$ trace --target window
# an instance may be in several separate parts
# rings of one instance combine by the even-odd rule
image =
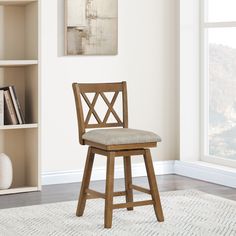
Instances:
[[[201,9],[202,13],[201,21],[202,63],[202,109],[202,160],[213,162],[220,164],[232,166],[236,166],[236,13],[236,0],[202,0],[202,5]]]

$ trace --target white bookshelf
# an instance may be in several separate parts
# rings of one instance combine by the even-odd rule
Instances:
[[[39,140],[40,128],[39,109],[40,99],[39,95],[40,83],[40,67],[39,46],[38,42],[39,36],[38,20],[39,4],[39,0],[14,0],[0,0],[0,87],[14,85],[26,120],[26,124],[18,125],[6,125],[0,126],[0,153],[4,153],[9,156],[13,164],[13,183],[10,189],[4,190],[0,190],[0,195],[27,192],[36,191],[41,190],[40,171],[40,155]]]

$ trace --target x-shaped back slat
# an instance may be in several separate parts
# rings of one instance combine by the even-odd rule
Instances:
[[[93,114],[95,118],[98,123],[98,125],[100,124],[104,126],[106,126],[108,119],[111,113],[112,113],[116,120],[118,125],[121,126],[122,126],[123,123],[114,109],[114,105],[116,101],[119,94],[119,91],[116,91],[114,94],[112,99],[110,103],[104,92],[96,92],[92,101],[92,104],[89,100],[85,92],[81,92],[81,94],[84,99],[84,100],[89,108],[89,110],[85,120],[85,126],[89,126],[89,122],[92,114]],[[108,107],[108,109],[104,118],[103,121],[100,118],[95,109],[95,106],[98,99],[99,95],[101,96],[105,103]]]
[[[102,122],[97,113],[95,109],[96,108],[94,108],[98,98],[99,94],[100,93],[95,93],[95,95],[91,104],[86,94],[85,93],[81,93],[81,94],[83,97],[85,101],[89,108],[89,111],[87,115],[85,120],[85,124],[88,125],[92,114],[93,114],[98,123],[98,124],[102,123]]]
[[[122,122],[119,117],[115,111],[113,107],[117,98],[119,94],[119,92],[115,92],[113,97],[111,103],[109,102],[107,98],[103,92],[100,92],[100,94],[104,101],[107,105],[108,106],[108,110],[104,118],[103,123],[106,123],[109,117],[110,113],[112,113],[117,121],[118,123],[122,124]]]

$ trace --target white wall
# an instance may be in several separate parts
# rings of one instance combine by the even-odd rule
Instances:
[[[177,0],[119,0],[119,56],[95,56],[65,57],[61,56],[63,41],[63,17],[62,0],[42,0],[41,14],[42,34],[42,165],[43,171],[75,170],[83,168],[86,151],[86,147],[82,147],[78,143],[76,116],[71,84],[75,81],[84,82],[105,82],[126,80],[128,84],[130,127],[151,130],[155,131],[162,137],[163,141],[158,148],[152,151],[154,160],[166,160],[177,159],[179,154],[178,145],[179,110],[178,99],[178,82],[176,61],[177,43]],[[101,166],[104,158],[100,157],[94,165]]]

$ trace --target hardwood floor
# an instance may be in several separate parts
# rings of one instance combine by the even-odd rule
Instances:
[[[65,201],[77,200],[79,192],[80,187],[80,183],[75,183],[71,184],[53,185],[48,186],[44,186],[42,192],[26,193],[22,194],[8,195],[0,196],[0,209],[32,205]],[[197,189],[204,192],[226,198],[236,201],[236,189],[226,187],[219,185],[213,184],[206,182],[180,176],[176,175],[164,175],[162,176],[158,176],[157,179],[160,192],[179,190],[188,189]],[[104,191],[105,183],[104,181],[95,181],[91,183],[91,187],[99,191]],[[133,182],[143,186],[148,187],[148,182],[146,177],[140,177],[138,178],[134,178]],[[118,190],[124,189],[124,179],[119,179],[115,181],[115,189]],[[139,194],[139,192],[135,192],[135,194]]]

